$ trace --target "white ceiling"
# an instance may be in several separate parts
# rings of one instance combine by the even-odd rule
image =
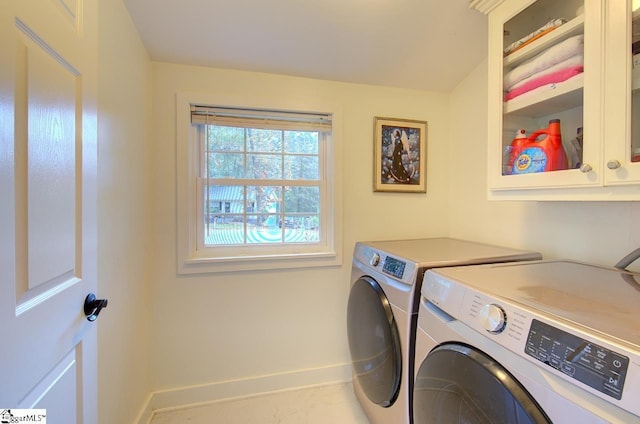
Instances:
[[[486,56],[487,28],[486,16],[468,8],[468,0],[128,0],[123,0],[152,59],[156,61],[281,74],[338,81],[442,91],[450,91]]]

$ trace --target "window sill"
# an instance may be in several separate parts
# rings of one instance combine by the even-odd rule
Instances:
[[[208,257],[199,258],[195,256],[183,261],[178,264],[178,274],[195,274],[218,273],[252,271],[287,269],[338,266],[342,265],[342,257],[335,252],[319,252],[312,253],[272,255],[212,258]]]

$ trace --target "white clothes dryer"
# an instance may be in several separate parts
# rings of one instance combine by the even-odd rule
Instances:
[[[640,275],[614,268],[601,267],[572,261],[535,261],[526,263],[444,268],[426,272],[422,287],[416,341],[413,410],[415,424],[498,423],[599,423],[640,423]]]
[[[351,288],[348,302],[347,321],[348,338],[352,364],[354,392],[372,424],[393,423],[411,423],[411,406],[415,335],[421,283],[425,270],[437,267],[540,259],[540,253],[511,249],[449,238],[422,239],[370,242],[360,242],[356,244],[352,263]]]

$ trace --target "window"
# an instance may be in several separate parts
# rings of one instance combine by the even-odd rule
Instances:
[[[178,151],[178,231],[179,267],[182,273],[304,267],[303,266],[336,265],[341,262],[340,253],[341,230],[337,164],[335,120],[336,111],[322,113],[278,108],[269,109],[232,106],[216,106],[191,99],[186,96],[179,96],[177,145]]]

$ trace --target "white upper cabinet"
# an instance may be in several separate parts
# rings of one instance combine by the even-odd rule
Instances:
[[[633,7],[631,0],[504,0],[478,9],[489,14],[488,101],[488,187],[490,199],[567,200],[640,200],[640,41],[635,48],[632,37]],[[638,67],[635,79],[633,64],[634,53],[638,53]],[[638,88],[637,100],[633,86]]]

